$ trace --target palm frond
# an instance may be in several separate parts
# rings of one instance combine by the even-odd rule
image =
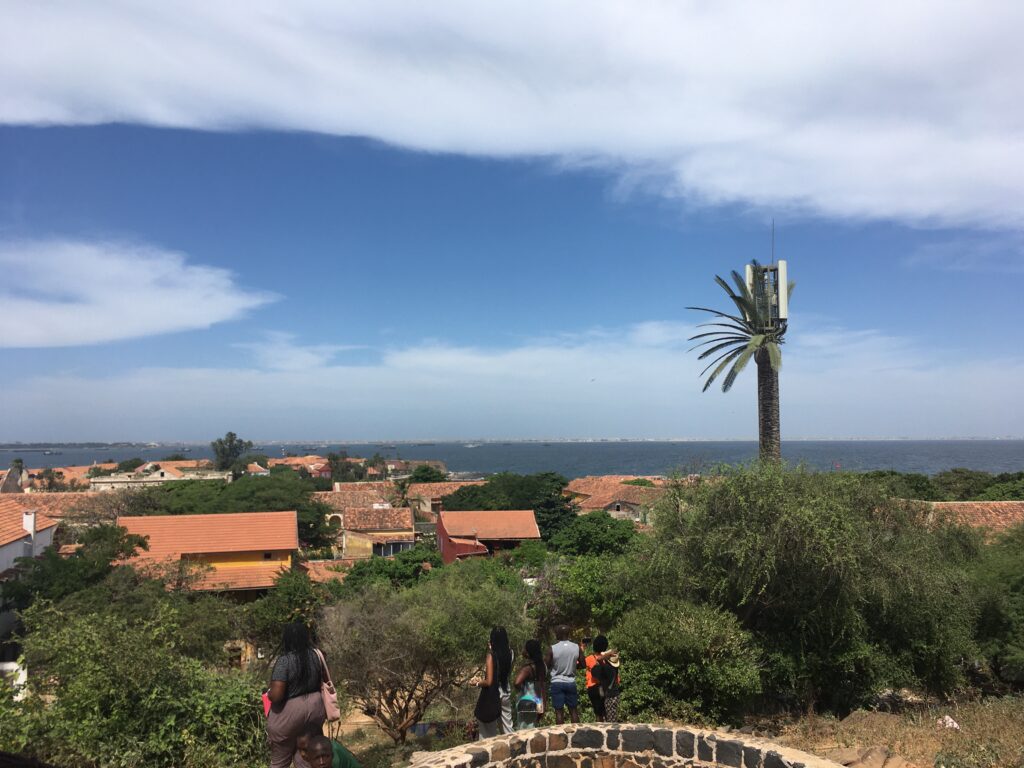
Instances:
[[[728,392],[731,388],[739,374],[746,366],[750,359],[756,351],[756,347],[748,344],[737,358],[722,384],[722,392]]]
[[[778,371],[781,369],[782,360],[781,351],[777,342],[769,342],[764,345],[767,349],[771,366],[773,370]]]
[[[743,339],[741,340],[736,340],[724,341],[721,343],[704,351],[699,355],[698,360],[702,360],[727,347],[746,346],[747,341]]]
[[[712,361],[702,370],[700,375],[703,376],[713,367],[726,357],[742,351],[743,347],[734,347],[722,353],[719,357]]]
[[[713,336],[718,337],[731,337],[749,339],[750,334],[744,333],[738,333],[734,331],[710,331],[689,337],[687,341],[693,341],[697,339],[709,337]]]
[[[702,391],[706,391],[711,385],[717,377],[729,364],[734,358],[741,354],[743,350],[737,348],[726,356],[715,370],[708,378],[705,383]]]
[[[715,315],[719,317],[729,319],[741,324],[746,324],[747,322],[745,319],[713,309],[693,306],[689,306],[685,309],[697,311],[704,311]]]
[[[695,327],[701,328],[708,327],[719,327],[728,328],[748,335],[754,332],[755,329],[745,325],[739,325],[734,322],[730,323],[718,322],[708,322],[699,324]]]

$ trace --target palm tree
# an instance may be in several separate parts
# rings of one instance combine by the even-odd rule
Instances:
[[[729,369],[722,383],[722,392],[728,392],[750,359],[754,358],[758,371],[759,452],[761,460],[779,462],[781,457],[778,372],[781,366],[781,346],[787,327],[786,320],[778,318],[764,280],[765,269],[754,260],[753,271],[755,277],[753,294],[742,276],[734,270],[731,274],[737,290],[716,274],[715,279],[736,307],[737,315],[702,307],[686,307],[692,310],[703,311],[714,315],[718,322],[701,323],[699,327],[722,328],[691,336],[690,341],[703,339],[689,351],[708,346],[697,358],[703,360],[719,353],[702,372],[701,377],[710,371],[702,391],[706,391],[724,370]],[[792,293],[795,283],[787,284],[787,295]]]

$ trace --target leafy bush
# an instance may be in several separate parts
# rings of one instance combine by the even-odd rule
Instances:
[[[955,468],[935,474],[932,480],[933,484],[939,491],[944,499],[952,501],[964,501],[974,499],[984,492],[994,481],[993,476],[988,472],[973,470],[965,468]]]
[[[24,648],[30,674],[30,697],[18,704],[14,716],[5,715],[17,729],[9,732],[5,721],[3,742],[58,765],[110,767],[136,765],[200,767],[213,766],[249,766],[265,759],[265,742],[260,721],[258,681],[240,672],[214,671],[195,658],[180,653],[179,646],[187,632],[172,609],[162,603],[155,614],[137,621],[114,613],[105,615],[75,614],[41,601],[25,612],[26,634]]]
[[[568,555],[612,555],[624,553],[637,535],[635,525],[630,521],[613,518],[608,512],[601,510],[578,516],[551,538],[549,544],[552,550]]]
[[[513,549],[500,551],[499,556],[501,560],[516,568],[522,568],[534,572],[541,570],[548,558],[548,551],[542,542],[528,540],[522,542]]]
[[[977,496],[978,500],[996,501],[1005,500],[1024,500],[1024,477],[1017,478],[993,483]]]
[[[738,714],[742,705],[760,691],[759,653],[750,634],[742,629],[738,620],[726,611],[676,600],[666,600],[643,606],[625,614],[610,634],[611,643],[621,654],[622,703],[625,714],[635,719],[648,720],[656,716],[691,720],[697,713],[716,720]]]
[[[982,649],[993,672],[1003,681],[1020,684],[1024,682],[1024,524],[1005,533],[985,549],[975,571],[975,577],[983,597],[977,630]]]
[[[916,684],[937,692],[948,692],[962,680],[961,659],[972,656],[971,629],[976,611],[966,566],[976,554],[977,538],[951,524],[928,525],[925,507],[893,499],[876,483],[855,474],[817,473],[762,464],[725,470],[721,476],[692,487],[678,487],[657,512],[657,527],[661,543],[687,565],[683,586],[695,599],[732,610],[766,651],[766,689],[789,703],[845,710],[862,702],[881,686]]]
[[[892,470],[877,470],[864,473],[863,478],[876,483],[889,495],[897,498],[927,501],[937,501],[945,498],[942,490],[936,487],[928,475],[915,473],[903,473]]]
[[[362,591],[370,584],[381,583],[393,587],[407,587],[412,585],[434,568],[442,567],[441,555],[437,549],[422,545],[418,545],[391,558],[375,557],[356,563],[347,573],[340,589],[340,595],[352,596]]]

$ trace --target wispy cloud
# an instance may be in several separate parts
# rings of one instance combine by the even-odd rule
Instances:
[[[1024,5],[1014,0],[944,4],[874,0],[840,6],[809,0],[698,3],[657,0],[555,0],[545,3],[484,3],[462,0],[382,5],[371,0],[330,3],[314,0],[228,5],[197,0],[145,5],[15,0],[6,4],[0,35],[0,121],[18,124],[87,124],[114,121],[217,130],[257,127],[367,136],[418,150],[497,156],[548,156],[561,164],[609,167],[629,181],[694,201],[792,207],[834,216],[1015,227],[1024,223],[1024,101],[1019,99]]]
[[[331,344],[303,345],[297,344],[295,334],[272,331],[265,333],[262,341],[241,343],[234,345],[252,353],[260,369],[282,371],[308,371],[324,367],[334,359],[341,352],[366,348],[359,345],[337,345]]]
[[[201,439],[230,430],[263,438],[334,439],[576,436],[752,438],[756,437],[756,374],[751,366],[728,395],[714,390],[701,394],[700,361],[677,342],[693,329],[666,323],[669,332],[652,334],[650,323],[567,337],[530,341],[502,349],[419,342],[384,350],[379,359],[369,364],[327,364],[328,352],[310,354],[308,366],[232,368],[141,369],[98,377],[50,375],[8,382],[5,391],[21,408],[5,414],[5,434],[14,439]],[[950,359],[912,341],[868,330],[834,327],[823,333],[795,335],[785,350],[781,381],[783,437],[1024,435],[1024,412],[1005,406],[1016,401],[1024,384],[1024,357]],[[162,408],[124,410],[123,403],[144,391]],[[306,349],[289,337],[285,346]]]
[[[1024,236],[1014,233],[1002,235],[959,236],[951,240],[923,245],[905,259],[906,266],[938,269],[952,272],[1004,273],[1024,274]]]
[[[235,318],[276,298],[270,294],[240,288],[228,270],[189,263],[183,254],[147,245],[119,242],[95,242],[64,240],[34,240],[0,243],[0,270],[4,277],[0,285],[0,347],[52,347],[84,345],[204,328]]]

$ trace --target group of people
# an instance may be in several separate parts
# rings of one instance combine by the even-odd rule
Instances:
[[[556,642],[543,653],[540,641],[535,639],[528,640],[523,648],[525,657],[513,680],[510,674],[516,662],[505,627],[492,627],[482,676],[471,681],[481,689],[474,714],[477,719],[480,739],[512,732],[516,727],[513,721],[513,690],[517,695],[515,711],[519,729],[535,727],[545,713],[545,701],[550,700],[558,724],[564,723],[566,709],[572,723],[579,723],[579,694],[576,681],[577,669],[586,669],[586,691],[597,721],[617,722],[620,686],[618,653],[609,648],[608,639],[602,635],[578,643],[569,639],[570,629],[563,625],[555,629]]]
[[[579,695],[576,682],[577,669],[586,669],[586,691],[598,721],[617,722],[620,683],[618,655],[603,635],[577,643],[570,640],[568,627],[562,625],[555,630],[556,642],[544,652],[538,639],[527,640],[524,647],[524,660],[512,678],[515,659],[505,627],[491,629],[483,676],[473,681],[481,689],[475,711],[481,739],[537,725],[544,715],[546,703],[550,699],[558,725],[564,722],[566,709],[572,723],[579,723]],[[324,656],[312,643],[308,629],[301,623],[286,624],[283,636],[283,651],[274,664],[269,687],[265,693],[268,737],[271,749],[271,768],[286,768],[294,762],[300,768],[360,768],[358,761],[343,745],[322,735],[326,714],[321,687],[330,677]],[[515,697],[515,723],[512,716]]]

